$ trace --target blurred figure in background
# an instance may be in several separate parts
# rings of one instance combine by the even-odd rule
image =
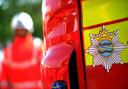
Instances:
[[[4,59],[2,75],[1,89],[42,89],[41,87],[42,83],[41,85],[40,65],[40,60],[42,56],[42,51],[40,47],[41,41],[42,40],[36,39],[34,40],[33,36],[32,38],[33,28],[33,23],[32,19],[30,15],[24,12],[23,12],[16,14],[13,18],[11,23],[12,31],[12,32],[14,36],[13,42],[6,48],[4,50]]]
[[[3,59],[4,57],[2,47],[1,40],[0,42],[0,81],[1,79],[2,67]],[[1,84],[1,80],[0,82]]]

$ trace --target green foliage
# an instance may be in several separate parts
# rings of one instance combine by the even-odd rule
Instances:
[[[34,28],[35,30],[33,34],[34,36],[42,38],[42,26],[41,17],[42,19],[41,12],[41,2],[43,1],[39,0],[0,0],[0,41],[3,45],[5,44],[12,39],[11,29],[10,26],[12,18],[16,13],[23,11],[29,13],[32,17],[34,24]]]

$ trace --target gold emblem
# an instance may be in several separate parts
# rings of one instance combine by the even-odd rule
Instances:
[[[113,32],[108,32],[108,30],[103,26],[100,30],[99,34],[90,34],[91,39],[91,43],[92,43],[90,47],[87,50],[87,52],[93,56],[93,67],[97,66],[98,65],[103,65],[107,71],[108,73],[111,68],[112,64],[123,64],[122,60],[121,59],[120,54],[123,50],[123,49],[128,47],[126,46],[122,43],[118,41],[119,37],[118,39],[118,34],[119,30],[117,30]]]

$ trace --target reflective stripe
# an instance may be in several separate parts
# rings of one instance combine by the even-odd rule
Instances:
[[[7,52],[9,53],[7,53],[8,55],[8,59],[7,57],[8,61],[6,62],[10,67],[14,68],[23,69],[24,68],[28,68],[36,64],[37,64],[37,49],[35,48],[33,48],[33,56],[31,60],[18,63],[19,62],[13,62],[12,60],[12,56],[11,49],[12,51],[11,47],[13,46],[10,46]]]
[[[10,61],[9,64],[10,67],[15,68],[20,68],[18,69],[26,68],[30,67],[36,64],[37,63],[36,59],[32,59],[31,61],[21,62],[23,63],[18,63]]]
[[[1,81],[0,84],[1,88],[3,88],[12,87],[18,89],[16,88],[20,89],[19,88],[23,89],[30,88],[28,89],[35,88],[42,88],[42,84],[41,79],[40,81],[36,81],[32,82],[34,81],[30,82],[25,82],[12,84],[12,85],[8,83],[10,82],[6,81]]]
[[[28,89],[35,88],[41,88],[42,86],[42,82],[40,81],[34,81],[30,82],[24,82],[12,84],[12,87],[18,89],[16,88],[20,89],[19,88],[23,89],[30,88]]]
[[[5,80],[6,81],[2,81],[1,80],[0,85],[2,88],[5,87],[9,87],[9,82]]]

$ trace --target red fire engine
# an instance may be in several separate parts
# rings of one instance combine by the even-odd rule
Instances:
[[[128,6],[128,1],[126,0],[70,0],[43,0],[42,6],[43,26],[44,37],[45,49],[45,55],[41,63],[42,83],[44,89],[128,89],[128,44],[127,46],[128,38],[128,10],[127,12]]]

